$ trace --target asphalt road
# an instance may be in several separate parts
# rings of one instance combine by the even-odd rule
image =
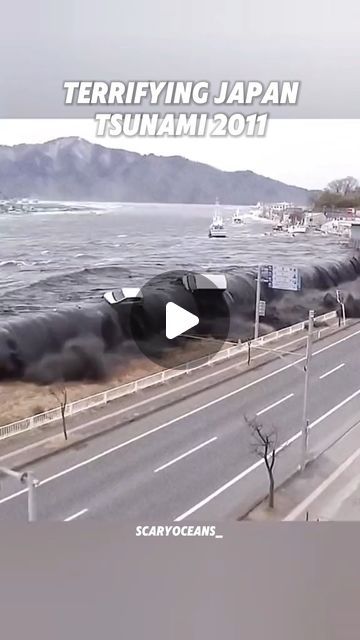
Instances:
[[[294,445],[281,463],[279,469],[290,464],[295,468],[299,451],[299,430],[301,426],[304,382],[303,359],[296,355],[284,360],[277,360],[190,397],[112,432],[38,463],[32,467],[41,484],[37,489],[38,519],[55,521],[87,519],[112,520],[141,523],[223,520],[233,516],[236,511],[260,497],[266,486],[265,470],[253,449],[249,430],[243,416],[258,417],[265,429],[276,428],[278,446],[293,437]],[[310,447],[317,447],[339,429],[344,429],[360,412],[360,366],[359,362],[360,336],[359,324],[315,344],[311,370],[309,397]],[[0,502],[0,521],[25,521],[27,516],[27,495],[14,480],[6,479],[1,481]]]

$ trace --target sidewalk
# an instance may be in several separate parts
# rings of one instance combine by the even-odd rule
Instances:
[[[252,521],[283,521],[287,522],[298,521],[360,521],[360,407],[356,424],[318,457],[318,458],[309,464],[303,474],[297,473],[275,491],[275,508],[271,512],[267,506],[267,501],[263,502],[247,515],[245,520]]]

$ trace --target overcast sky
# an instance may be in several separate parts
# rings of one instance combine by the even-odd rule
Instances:
[[[350,175],[360,179],[359,151],[360,147],[360,120],[269,120],[266,137],[260,138],[149,138],[96,138],[96,129],[94,120],[79,119],[17,120],[0,120],[0,144],[7,145],[42,142],[59,137],[76,136],[111,147],[132,150],[143,154],[152,153],[163,155],[181,155],[193,160],[203,162],[224,170],[249,170],[291,184],[308,188],[323,188],[330,180]]]

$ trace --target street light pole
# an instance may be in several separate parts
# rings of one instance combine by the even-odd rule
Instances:
[[[26,484],[28,492],[28,522],[35,522],[37,518],[36,491],[36,486],[39,484],[32,471],[21,473],[4,467],[0,467],[0,472],[8,476],[13,477],[18,480],[23,484]]]
[[[300,467],[302,472],[304,470],[307,462],[308,438],[308,395],[309,385],[310,369],[312,354],[312,340],[313,334],[314,310],[309,310],[307,343],[305,364],[304,368],[305,374],[303,404],[302,428],[301,451],[301,462]]]
[[[28,491],[28,522],[35,522],[37,519],[37,507],[35,491],[36,492],[37,481],[35,478],[33,473],[31,471],[24,473],[25,478],[24,479],[27,485]]]
[[[259,334],[259,325],[260,307],[261,285],[261,265],[258,265],[257,273],[256,292],[255,318],[254,337],[256,339],[258,338]]]
[[[343,318],[343,325],[346,326],[346,318],[345,309],[345,305],[342,301],[341,305]]]

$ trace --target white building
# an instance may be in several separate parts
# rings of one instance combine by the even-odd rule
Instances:
[[[292,203],[286,202],[281,202],[277,203],[274,203],[270,205],[270,209],[271,213],[281,213],[287,210],[287,209],[291,209],[295,207],[296,206]]]

